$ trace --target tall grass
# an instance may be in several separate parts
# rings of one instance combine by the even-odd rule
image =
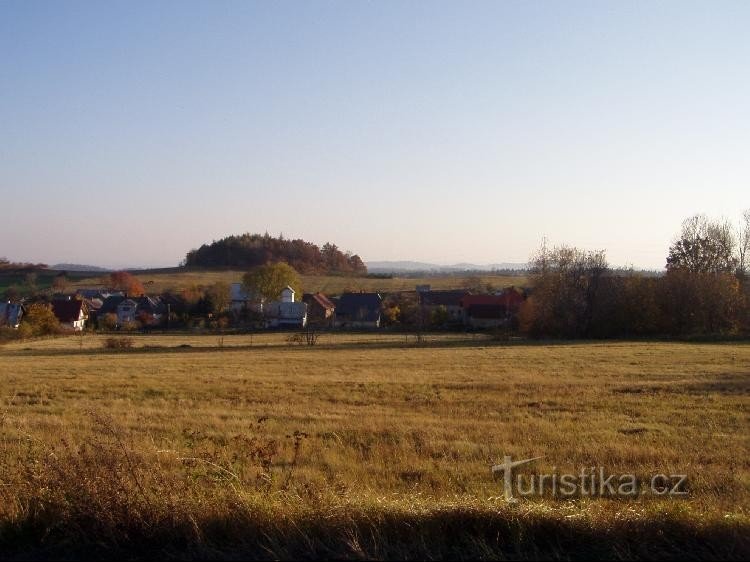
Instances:
[[[431,348],[279,347],[210,351],[126,353],[6,350],[0,373],[0,550],[6,558],[98,556],[206,558],[514,558],[635,558],[738,559],[750,553],[748,428],[750,345],[616,344],[505,346],[485,343],[475,347]],[[519,458],[541,454],[540,471],[604,464],[613,472],[686,472],[690,478],[688,499],[533,499],[507,505],[488,467],[506,454]]]

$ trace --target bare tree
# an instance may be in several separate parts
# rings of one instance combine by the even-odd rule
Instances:
[[[744,277],[748,272],[748,267],[750,267],[750,208],[744,211],[737,234],[737,250],[738,272]]]
[[[670,248],[666,266],[668,270],[686,270],[692,273],[710,273],[733,272],[738,264],[734,255],[736,246],[733,230],[728,221],[712,222],[703,214],[692,216],[683,222],[681,231],[677,238]]]

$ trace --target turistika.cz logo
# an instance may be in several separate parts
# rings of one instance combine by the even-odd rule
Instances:
[[[518,497],[557,497],[561,498],[594,497],[633,498],[646,495],[656,496],[683,497],[687,496],[687,474],[655,474],[645,478],[632,474],[611,474],[603,467],[584,467],[577,473],[560,473],[553,467],[552,473],[540,474],[514,473],[513,469],[531,463],[543,457],[537,457],[513,461],[510,456],[504,456],[502,463],[492,466],[493,476],[503,475],[504,498],[509,502],[518,501]]]

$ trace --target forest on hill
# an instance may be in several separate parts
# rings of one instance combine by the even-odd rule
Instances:
[[[358,255],[342,251],[334,244],[327,242],[321,247],[301,239],[286,239],[281,235],[275,238],[267,233],[262,235],[246,233],[242,235],[232,235],[189,251],[184,261],[185,267],[216,268],[236,268],[245,269],[276,262],[286,262],[302,274],[330,274],[363,275],[367,274],[367,268]]]

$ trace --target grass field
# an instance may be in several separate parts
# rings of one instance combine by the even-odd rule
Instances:
[[[335,335],[313,348],[287,345],[283,334],[225,337],[221,347],[216,336],[136,336],[134,350],[105,352],[98,336],[72,337],[0,346],[0,551],[13,558],[123,553],[131,557],[290,558],[636,558],[738,559],[750,553],[750,344],[616,343],[501,344],[469,337],[429,336],[422,347],[406,342],[402,336]],[[580,467],[603,466],[613,473],[688,475],[685,498],[524,498],[512,505],[502,499],[502,486],[489,469],[506,454],[518,459],[542,456],[532,471],[579,471]]]
[[[382,278],[304,275],[301,280],[304,292],[322,292],[333,295],[338,295],[345,291],[372,291],[384,293],[408,290],[412,292],[417,284],[429,284],[435,289],[451,289],[462,288],[467,278],[459,275],[450,276],[400,277],[388,279]],[[188,287],[205,286],[218,281],[223,281],[229,283],[241,281],[244,271],[234,271],[230,270],[216,271],[207,270],[201,271],[180,270],[176,268],[169,270],[138,271],[134,273],[144,284],[148,294],[156,294],[169,290],[177,292]],[[84,272],[68,272],[69,290],[102,286],[104,274],[92,274]],[[478,276],[484,284],[489,284],[496,288],[504,288],[510,286],[525,286],[529,279],[523,275],[514,276],[489,274]],[[0,272],[0,295],[12,286],[22,287],[26,276],[20,273]],[[37,272],[36,285],[41,290],[49,289],[57,272],[44,270]]]
[[[384,293],[407,290],[413,291],[418,284],[429,284],[436,289],[446,289],[461,288],[467,278],[460,276],[443,276],[410,278],[404,277],[395,277],[390,279],[361,277],[329,276],[315,276],[303,275],[301,280],[304,292],[323,292],[328,294],[337,295],[345,291],[372,291]],[[220,280],[229,283],[241,281],[244,271],[172,271],[159,273],[141,272],[135,273],[144,284],[149,293],[158,293],[168,290],[178,290],[193,286],[205,286]],[[523,276],[494,275],[488,274],[480,276],[484,284],[488,283],[498,288],[502,288],[513,285],[522,286],[527,282],[527,278]],[[101,277],[91,277],[77,280],[71,285],[75,287],[96,286]]]

